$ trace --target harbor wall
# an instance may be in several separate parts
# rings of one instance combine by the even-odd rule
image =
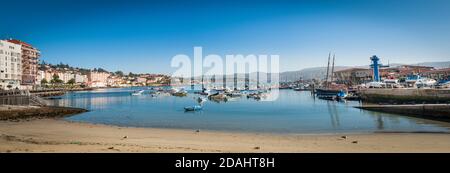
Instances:
[[[416,105],[370,105],[356,106],[356,108],[373,111],[398,114],[415,117],[437,120],[443,121],[450,122],[450,104],[418,104]]]
[[[389,103],[394,104],[417,103],[450,103],[450,89],[429,89],[407,88],[408,89],[402,88],[387,89],[383,88],[382,89],[376,88],[371,88],[369,89],[363,89],[358,91],[361,98],[364,102],[375,103]]]

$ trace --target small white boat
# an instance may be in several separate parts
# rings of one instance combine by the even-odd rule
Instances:
[[[430,87],[436,84],[437,82],[436,80],[428,78],[421,78],[417,80],[415,84],[416,87],[419,88]]]
[[[134,96],[141,95],[143,95],[141,94],[145,91],[143,90],[138,90],[140,91],[136,91],[130,94]]]
[[[196,106],[192,106],[184,107],[185,111],[197,111],[202,110],[202,106],[198,105],[194,105]]]

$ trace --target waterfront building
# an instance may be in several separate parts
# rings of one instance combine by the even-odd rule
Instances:
[[[21,45],[22,65],[21,70],[22,68],[22,76],[21,85],[34,85],[38,83],[37,79],[38,65],[38,60],[40,56],[40,51],[36,48],[29,44],[19,40],[11,39],[6,41],[16,44]]]
[[[37,83],[40,84],[42,83],[40,82],[44,79],[46,79],[47,81],[48,83],[48,81],[45,77],[46,73],[46,71],[42,70],[38,70],[37,77]]]
[[[107,82],[108,78],[110,75],[111,74],[106,72],[90,71],[87,76],[88,78],[88,86],[93,87],[105,87],[107,86]]]
[[[146,82],[148,84],[152,84],[157,83],[163,80],[165,78],[161,76],[152,76],[148,78]]]
[[[123,81],[122,77],[118,76],[110,76],[107,80],[107,86],[109,86],[116,87],[121,86],[122,83],[124,83],[124,79]]]
[[[423,72],[422,75],[426,77],[440,81],[444,80],[446,81],[450,80],[450,68],[442,68],[444,69],[430,70],[432,71]]]
[[[56,73],[58,75],[59,79],[60,79],[64,82],[62,83],[66,83],[70,80],[75,78],[75,75],[69,72],[60,72]]]
[[[146,83],[147,79],[144,77],[137,77],[136,79],[136,83],[137,83],[141,84]]]
[[[79,74],[81,73],[78,73],[74,74],[75,83],[80,84],[86,83],[88,82],[88,78],[87,75]]]
[[[350,69],[339,70],[334,72],[334,76],[336,77],[336,83],[346,84],[351,85],[355,85],[364,83],[372,80],[372,73],[373,73],[371,69],[361,68],[348,68]]]
[[[0,89],[2,90],[6,90],[20,88],[20,84],[22,80],[22,47],[21,45],[12,43],[4,40],[0,40]]]
[[[381,76],[385,77],[392,76],[396,78],[405,77],[409,75],[418,74],[434,70],[434,67],[426,66],[405,65],[404,65],[402,65],[398,66],[389,68],[382,69],[380,70],[381,74]]]

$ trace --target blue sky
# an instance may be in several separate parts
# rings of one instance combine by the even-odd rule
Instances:
[[[32,44],[41,50],[43,60],[53,63],[63,62],[75,66],[88,68],[101,67],[111,71],[120,70],[127,72],[169,73],[175,71],[170,66],[170,59],[177,54],[186,54],[192,56],[193,46],[203,46],[203,55],[212,53],[224,56],[228,54],[280,54],[281,71],[290,71],[309,67],[326,66],[329,51],[336,52],[336,65],[368,65],[370,56],[376,54],[385,62],[398,63],[412,63],[434,61],[450,61],[450,0],[372,0],[280,1],[155,1],[133,0],[129,1],[111,0],[31,0],[26,3],[19,1],[4,1],[0,18],[0,38],[12,37],[23,40]]]

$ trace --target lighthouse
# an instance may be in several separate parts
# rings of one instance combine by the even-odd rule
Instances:
[[[388,67],[390,66],[385,66],[379,63],[379,59],[380,60],[376,55],[374,55],[369,59],[372,61],[371,68],[373,68],[373,81],[376,82],[380,82],[380,79],[379,68],[384,67]]]

